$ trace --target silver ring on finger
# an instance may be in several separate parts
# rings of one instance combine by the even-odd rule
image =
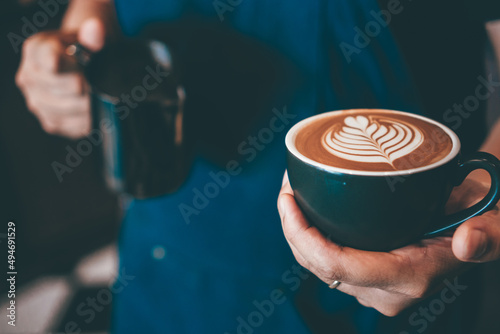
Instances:
[[[337,289],[338,287],[341,283],[341,282],[336,280],[332,282],[329,286],[330,289]]]

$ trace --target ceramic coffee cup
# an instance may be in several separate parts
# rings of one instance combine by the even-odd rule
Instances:
[[[482,214],[495,206],[500,197],[500,161],[490,154],[479,152],[465,159],[460,156],[460,142],[458,136],[446,126],[425,117],[397,111],[364,109],[329,112],[308,118],[295,125],[286,136],[288,175],[297,203],[309,221],[333,241],[345,246],[374,251],[385,251],[401,247],[424,237],[428,237],[453,228],[474,216]],[[489,193],[478,203],[457,213],[445,216],[444,209],[453,188],[461,184],[471,171],[484,168],[492,178]]]

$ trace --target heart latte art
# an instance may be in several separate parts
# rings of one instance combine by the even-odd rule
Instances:
[[[310,122],[297,133],[295,144],[299,152],[313,160],[330,166],[348,169],[368,171],[389,171],[410,169],[424,166],[437,162],[449,154],[453,146],[450,138],[442,128],[434,124],[408,114],[379,110],[357,110],[355,111],[340,111]]]

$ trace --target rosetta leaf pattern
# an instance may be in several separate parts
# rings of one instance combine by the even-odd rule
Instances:
[[[411,124],[397,119],[369,117],[360,115],[356,116],[349,116],[344,119],[344,124],[342,127],[334,126],[328,129],[323,136],[322,141],[322,145],[327,151],[336,156],[347,160],[366,163],[387,163],[394,167],[394,161],[411,153],[422,144],[424,137],[419,128]]]

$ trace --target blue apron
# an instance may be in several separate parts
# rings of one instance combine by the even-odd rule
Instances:
[[[264,127],[256,128],[254,135],[258,137],[263,128],[274,129],[262,136],[259,149],[248,141],[240,157],[247,162],[221,168],[202,157],[195,158],[191,175],[181,189],[174,194],[150,200],[136,200],[131,203],[123,223],[120,241],[120,267],[128,276],[133,276],[115,296],[113,329],[115,333],[229,333],[311,333],[297,307],[296,298],[303,288],[307,272],[298,267],[282,233],[276,202],[286,164],[284,138],[287,129],[300,120],[321,111],[358,107],[382,107],[418,112],[414,88],[389,29],[383,27],[367,46],[347,56],[345,43],[355,47],[356,27],[362,28],[375,18],[369,12],[380,10],[375,0],[310,1],[272,0],[215,1],[211,0],[175,1],[146,0],[142,1],[118,0],[116,6],[122,28],[127,35],[135,35],[149,22],[174,20],[193,12],[215,20],[221,20],[235,30],[276,48],[298,66],[305,75],[306,83],[290,102],[277,106],[269,120],[262,123]],[[348,321],[358,333],[373,333],[379,315],[375,311],[360,306],[354,298],[329,289],[322,283],[305,300]],[[274,116],[274,127],[270,123]]]

